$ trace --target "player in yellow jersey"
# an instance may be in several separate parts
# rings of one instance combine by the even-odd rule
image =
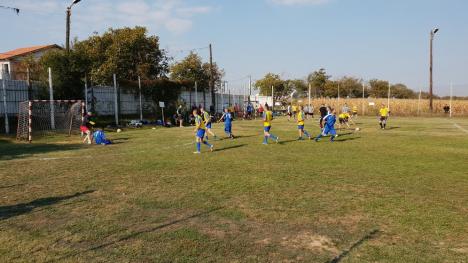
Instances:
[[[387,122],[390,112],[388,108],[388,107],[385,106],[385,104],[382,104],[382,106],[380,110],[379,111],[380,119],[379,117],[379,122],[381,129],[386,129]]]
[[[202,107],[200,110],[202,115],[206,130],[206,139],[208,139],[208,134],[210,134],[216,139],[217,137],[212,130],[212,121],[210,113],[208,112]]]
[[[299,106],[298,109],[297,118],[297,122],[299,134],[299,136],[298,140],[303,140],[303,135],[305,135],[307,136],[309,140],[311,140],[311,136],[310,135],[304,128],[305,124],[305,120],[306,116],[304,110],[303,111],[303,106]]]
[[[201,152],[201,143],[205,144],[206,145],[211,149],[209,150],[213,152],[214,146],[210,144],[206,141],[204,140],[206,128],[202,117],[199,115],[197,109],[193,110],[193,114],[195,119],[195,121],[196,143],[197,151],[193,153],[198,154],[202,153]]]
[[[266,145],[268,144],[268,138],[271,138],[277,142],[275,143],[278,143],[280,138],[270,133],[271,127],[271,123],[273,119],[273,113],[270,109],[268,105],[265,105],[265,110],[263,114],[263,118],[264,134],[264,139],[263,144]]]
[[[346,125],[349,129],[350,128],[349,121],[350,117],[349,113],[342,112],[344,113],[339,114],[338,119],[339,117],[339,129],[343,128],[342,127],[342,125]]]

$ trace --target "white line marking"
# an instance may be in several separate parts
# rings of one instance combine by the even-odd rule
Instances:
[[[454,126],[459,129],[465,132],[466,133],[468,133],[468,130],[462,127],[456,123],[454,123]]]

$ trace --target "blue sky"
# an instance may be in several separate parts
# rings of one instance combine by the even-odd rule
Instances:
[[[404,83],[416,90],[428,87],[428,45],[430,29],[436,26],[442,28],[435,40],[435,72],[436,94],[447,94],[450,81],[456,83],[455,90],[457,94],[468,96],[468,1],[461,0],[273,0],[84,0],[73,8],[72,35],[84,39],[95,31],[102,32],[109,27],[143,25],[148,27],[150,33],[160,36],[162,45],[178,60],[187,53],[177,51],[213,45],[215,61],[226,70],[226,80],[234,80],[231,85],[237,87],[245,84],[247,80],[237,80],[251,74],[255,80],[268,72],[278,73],[287,78],[303,78],[310,72],[323,67],[334,77],[353,76],[365,79],[378,78]],[[51,43],[64,44],[65,6],[72,0],[0,0],[0,5],[16,6],[22,9],[19,17],[7,10],[0,10],[0,22],[3,26],[0,44],[0,52],[25,46]],[[202,49],[198,53],[208,60],[208,50]]]

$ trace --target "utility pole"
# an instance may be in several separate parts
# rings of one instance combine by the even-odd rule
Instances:
[[[430,106],[430,111],[433,112],[433,43],[435,35],[439,30],[440,29],[436,28],[432,30],[431,29],[430,36],[430,73],[430,77],[429,81],[430,83],[429,91],[430,103],[429,108]]]
[[[209,44],[210,60],[210,87],[212,103],[213,107],[216,105],[216,96],[214,86],[214,76],[213,59],[212,48],[212,44]]]
[[[82,0],[74,0],[71,5],[67,7],[66,16],[66,42],[65,44],[66,48],[66,52],[69,53],[70,49],[70,33],[71,15],[71,10],[73,6],[81,1]]]

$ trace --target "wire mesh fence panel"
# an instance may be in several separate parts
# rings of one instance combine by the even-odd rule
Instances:
[[[61,134],[68,135],[80,133],[80,126],[83,118],[84,104],[80,101],[28,101],[20,103],[18,119],[17,139],[31,141],[33,138]]]

